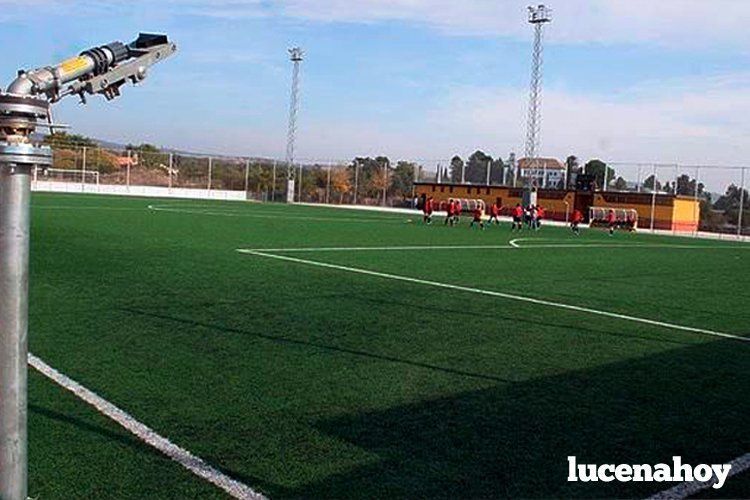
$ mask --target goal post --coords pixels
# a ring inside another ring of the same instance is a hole
[[[33,181],[65,182],[99,185],[100,181],[100,172],[93,170],[65,169],[36,167],[34,172]]]

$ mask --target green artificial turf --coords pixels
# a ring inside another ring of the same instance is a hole
[[[546,227],[534,234],[510,235],[509,226],[470,231],[466,219],[459,227],[423,226],[419,216],[326,208],[245,203],[34,194],[33,204],[30,348],[36,355],[219,469],[272,497],[642,497],[673,485],[653,483],[567,483],[567,455],[586,463],[658,463],[680,454],[686,463],[722,463],[750,451],[750,344],[558,308],[238,253],[238,248],[270,248],[453,245],[507,245],[512,238],[529,238],[520,245],[575,244],[569,248],[477,249],[295,253],[275,250],[273,254],[558,302],[737,335],[750,336],[749,247],[734,243],[648,235],[584,231],[578,239],[563,228]],[[222,493],[163,457],[39,375],[32,375],[30,391],[30,496],[42,498],[105,497],[204,498]],[[716,497],[750,496],[748,473],[729,479],[723,490],[704,493]],[[643,245],[688,245],[702,248],[669,248]]]

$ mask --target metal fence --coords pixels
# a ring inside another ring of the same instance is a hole
[[[663,164],[628,162],[608,162],[604,181],[601,185],[602,189],[608,191],[677,195],[695,200],[699,211],[699,231],[735,235],[750,235],[750,198],[747,193],[750,168],[738,166]]]
[[[285,201],[288,172],[286,162],[268,159],[199,155],[135,149],[125,150],[102,148],[57,146],[53,148],[53,167],[35,172],[34,179],[95,185],[147,186],[174,189],[186,188],[210,191],[226,191],[244,193],[244,197],[261,201]],[[384,158],[359,158],[352,160],[325,160],[303,159],[292,167],[295,182],[295,201],[309,203],[376,205],[391,207],[413,207],[416,182],[494,185],[511,187],[522,186],[527,181],[513,163],[497,161],[469,164],[451,164],[451,159],[418,159],[390,162]],[[700,205],[700,230],[728,234],[750,234],[750,200],[746,192],[750,169],[742,167],[641,163],[633,162],[606,162],[606,167],[587,172],[583,168],[543,173],[538,185],[553,188],[572,186],[580,173],[593,174],[598,188],[606,191],[673,194],[694,198]]]

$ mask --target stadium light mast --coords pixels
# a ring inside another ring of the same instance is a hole
[[[304,54],[301,48],[295,47],[288,50],[293,67],[290,99],[286,153],[287,175],[287,203],[294,203],[295,179],[294,165],[295,153],[295,146],[297,126],[297,118],[299,110],[299,81],[300,63],[302,62]]]
[[[527,122],[527,129],[525,147],[525,154],[529,170],[533,171],[538,170],[538,151],[540,139],[541,111],[542,70],[543,54],[543,26],[551,21],[550,10],[543,3],[536,6],[528,6],[529,17],[528,22],[534,26],[534,36],[532,56],[532,64]],[[531,189],[531,176],[527,174],[526,187]]]
[[[27,500],[27,404],[29,239],[30,229],[30,177],[36,166],[52,166],[51,148],[32,142],[37,127],[53,130],[60,127],[51,123],[51,104],[67,96],[76,95],[85,103],[86,95],[101,94],[110,101],[120,95],[120,89],[126,82],[139,83],[145,78],[149,67],[173,54],[177,47],[163,35],[142,34],[128,45],[116,42],[88,50],[59,64],[28,71],[21,71],[5,92],[0,89],[0,500]]]

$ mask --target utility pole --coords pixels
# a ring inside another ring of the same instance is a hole
[[[291,93],[290,98],[288,128],[286,156],[287,172],[287,203],[294,203],[294,188],[295,181],[294,162],[295,146],[297,126],[297,117],[299,109],[299,79],[300,63],[302,62],[304,54],[301,48],[297,47],[288,50],[293,66]]]
[[[541,115],[542,64],[543,58],[543,28],[545,24],[551,22],[550,11],[545,5],[541,4],[535,7],[529,5],[529,22],[534,28],[534,38],[532,56],[532,65],[527,123],[525,150],[525,155],[529,163],[528,168],[530,172],[538,171],[538,152],[540,137]],[[530,188],[531,180],[529,176],[526,181],[526,189]]]

